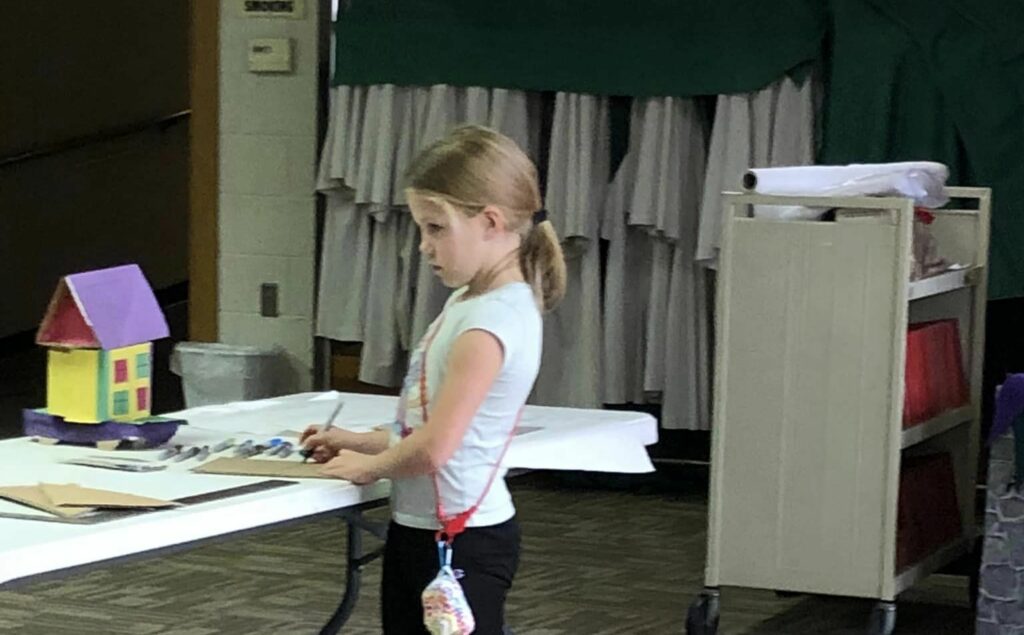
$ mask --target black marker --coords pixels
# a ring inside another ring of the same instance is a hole
[[[335,419],[342,409],[344,405],[344,402],[339,400],[337,405],[321,431],[324,434],[332,428]],[[300,455],[303,457],[302,462],[305,463],[313,454],[314,450],[308,448],[304,448],[300,451]]]
[[[176,462],[181,462],[189,459],[199,454],[200,452],[200,447],[193,446],[178,455],[175,459]]]
[[[158,460],[166,460],[180,453],[182,449],[182,445],[176,445],[166,449],[159,455]]]

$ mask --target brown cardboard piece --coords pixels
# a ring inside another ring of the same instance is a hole
[[[50,484],[43,483],[33,486],[12,486],[0,487],[0,497],[41,510],[60,517],[73,518],[100,508],[111,509],[147,509],[179,506],[175,502],[112,491],[81,487],[73,484]]]
[[[304,463],[297,460],[266,460],[236,457],[222,457],[194,468],[193,472],[209,474],[258,476],[267,476],[287,478],[333,478],[321,473],[322,465],[314,462]]]
[[[94,508],[83,507],[71,508],[61,508],[54,504],[46,495],[39,485],[32,486],[10,486],[0,487],[0,498],[22,504],[60,517],[71,518],[93,511]]]
[[[39,486],[52,503],[61,508],[73,508],[90,507],[114,509],[139,508],[163,508],[181,506],[172,501],[107,490],[88,488],[72,484],[41,484]]]

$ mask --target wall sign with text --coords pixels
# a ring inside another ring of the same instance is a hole
[[[299,19],[304,17],[305,0],[237,0],[242,15],[246,17],[285,18]]]

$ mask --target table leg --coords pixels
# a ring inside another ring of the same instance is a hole
[[[320,635],[336,635],[346,623],[355,607],[361,586],[362,567],[383,555],[383,547],[368,553],[363,554],[363,530],[382,539],[386,539],[387,523],[368,520],[363,517],[362,508],[342,511],[342,517],[348,525],[346,562],[347,560],[346,586],[340,603],[328,622],[320,631]]]

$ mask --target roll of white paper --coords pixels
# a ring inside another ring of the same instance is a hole
[[[913,198],[917,204],[929,207],[940,207],[949,201],[942,191],[948,177],[948,168],[943,164],[935,162],[900,162],[883,164],[855,164],[844,166],[806,166],[750,169],[743,175],[742,184],[745,191],[771,195],[794,196],[847,196],[870,195],[898,195]]]

